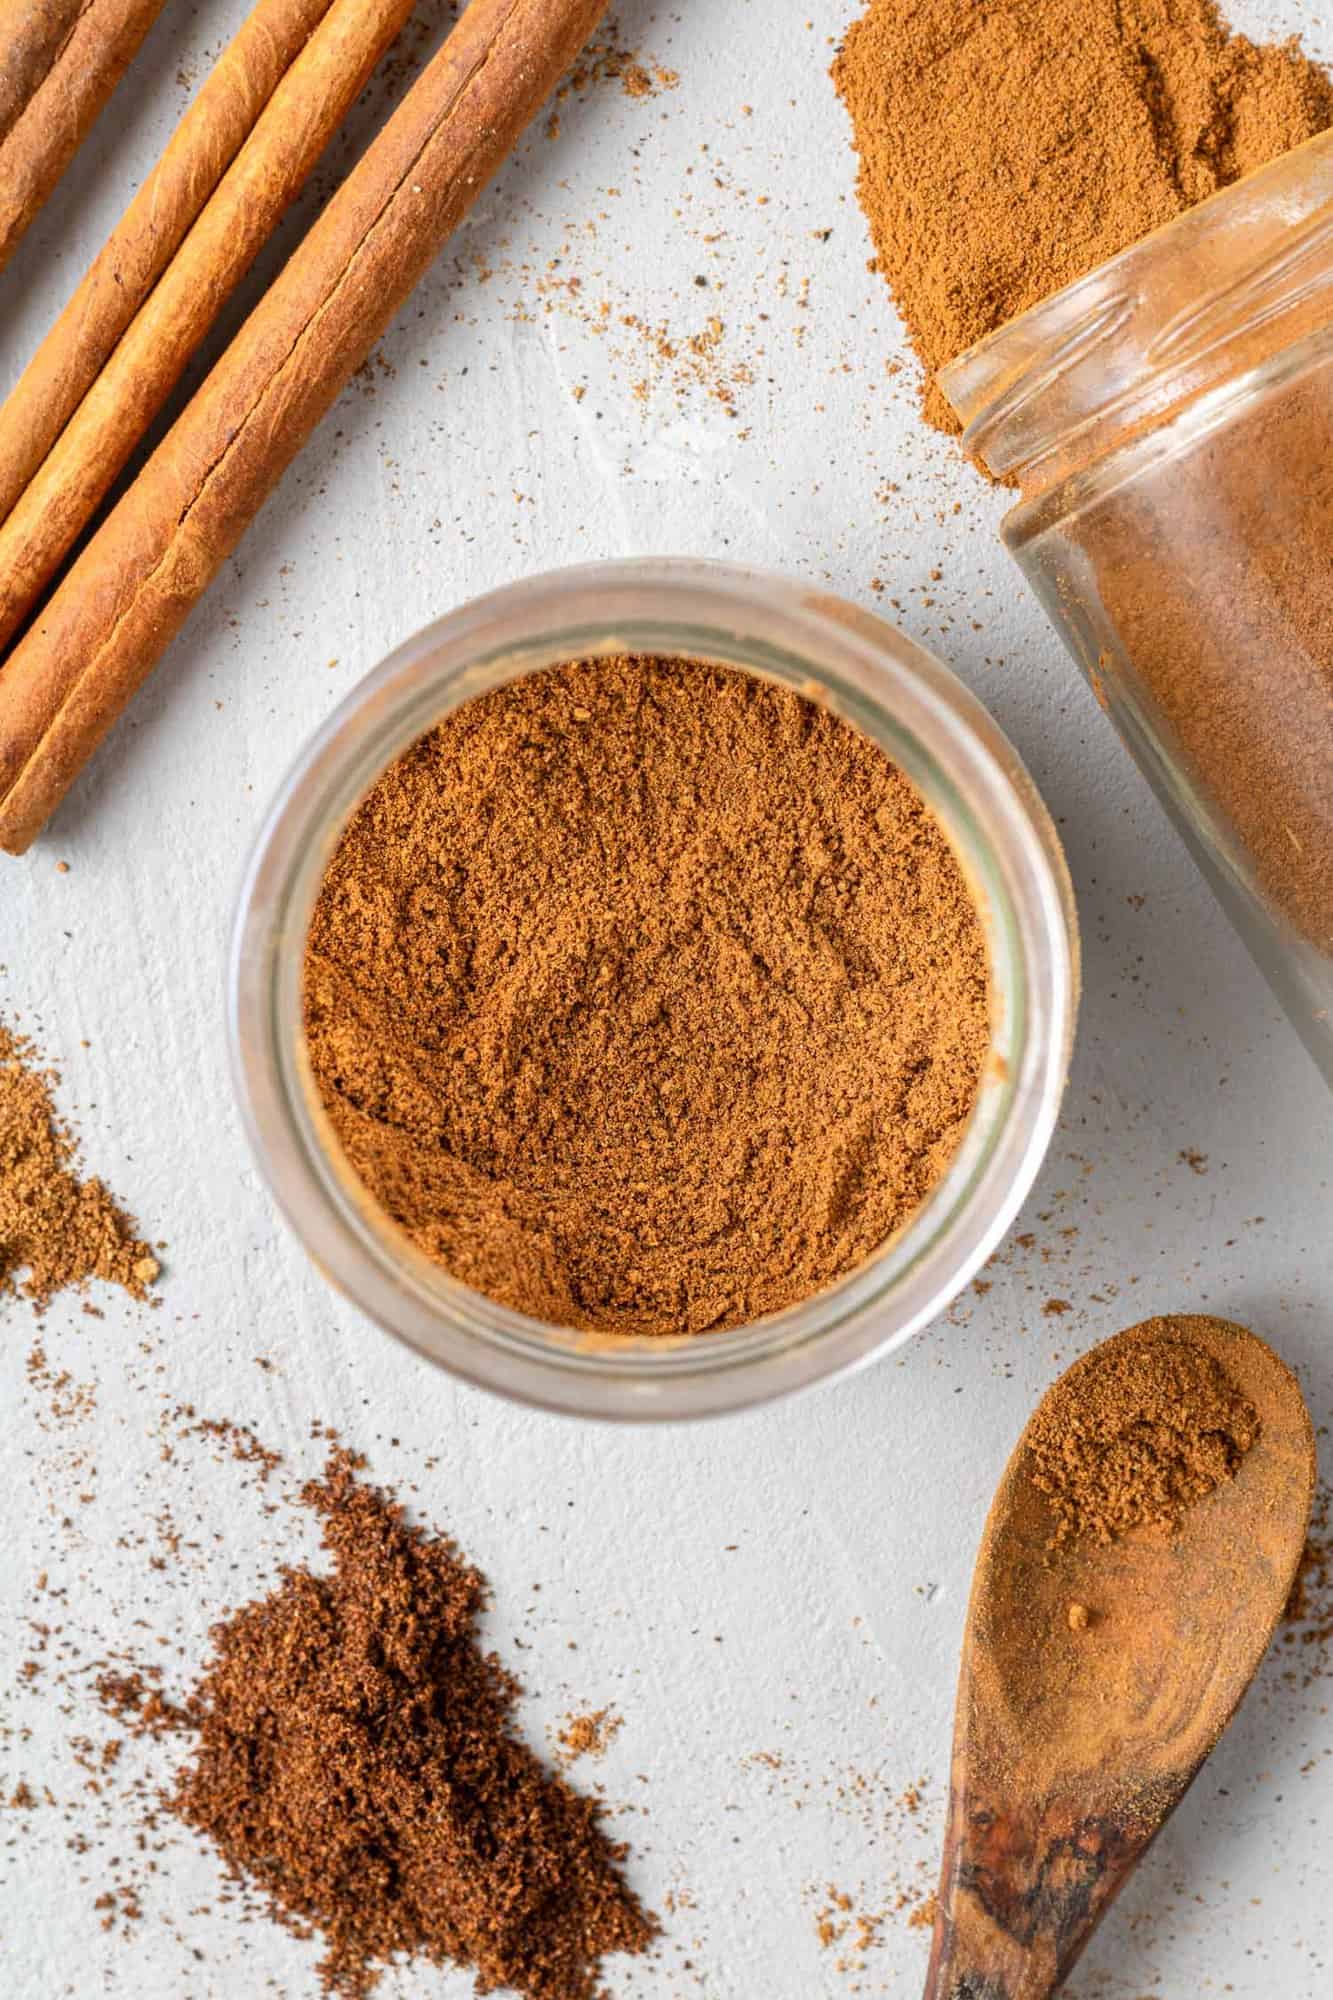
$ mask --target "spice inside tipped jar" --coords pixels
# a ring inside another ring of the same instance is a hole
[[[305,965],[306,1036],[316,1082],[342,1149],[371,1194],[423,1252],[475,1289],[546,1322],[616,1333],[675,1335],[744,1323],[808,1297],[866,1260],[910,1217],[947,1168],[975,1100],[989,1041],[987,959],[982,924],[946,837],[917,790],[872,741],[821,704],[738,670],[670,656],[571,660],[459,706],[384,773],[352,817],[325,876],[309,932]]]

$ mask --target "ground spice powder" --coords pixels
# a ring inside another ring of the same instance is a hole
[[[322,1938],[321,1980],[326,1993],[364,2000],[395,1955],[472,1968],[479,1993],[509,1987],[529,2000],[595,2000],[603,1955],[644,1950],[655,1929],[619,1873],[624,1851],[602,1831],[598,1806],[543,1766],[512,1730],[516,1683],[478,1644],[476,1625],[486,1585],[449,1542],[407,1524],[399,1507],[356,1476],[360,1461],[340,1449],[302,1497],[320,1513],[331,1573],[288,1570],[274,1593],[239,1610],[214,1630],[212,1658],[184,1713],[198,1744],[170,1799],[173,1811],[213,1841],[233,1873],[265,1894],[279,1920]],[[132,1722],[142,1719],[137,1689],[120,1702]]]
[[[159,1263],[148,1245],[99,1179],[79,1177],[77,1139],[57,1113],[53,1095],[56,1073],[44,1067],[33,1044],[0,1022],[0,1296],[20,1289],[40,1307],[65,1288],[81,1288],[94,1277],[119,1285],[141,1300],[159,1273]]]
[[[1073,1368],[1041,1407],[1028,1432],[1029,1471],[1034,1484],[1048,1496],[1056,1518],[1056,1541],[1087,1535],[1105,1543],[1137,1527],[1176,1529],[1187,1509],[1232,1475],[1259,1435],[1259,1416],[1211,1352],[1187,1338],[1174,1336],[1170,1318],[1145,1322],[1136,1330],[1137,1343],[1113,1343]]]
[[[874,0],[849,32],[832,72],[851,117],[859,164],[858,188],[877,256],[927,374],[925,413],[939,428],[956,433],[957,421],[932,381],[936,371],[973,342],[1225,185],[1333,124],[1333,80],[1293,42],[1262,46],[1229,31],[1212,0]]]
[[[947,1165],[973,1103],[988,1045],[987,970],[982,926],[946,839],[916,790],[869,740],[819,704],[732,670],[680,659],[633,656],[566,663],[458,708],[382,776],[349,824],[318,897],[306,957],[307,1040],[315,1076],[340,1143],[373,1195],[428,1256],[504,1303],[559,1323],[616,1332],[672,1334],[743,1322],[807,1296],[865,1259],[917,1206]]]
[[[567,1765],[585,1756],[602,1758],[620,1731],[624,1720],[613,1709],[604,1708],[576,1715],[570,1715],[558,1733],[559,1761]]]
[[[1069,530],[1071,593],[1094,576],[1101,606],[1122,645],[1130,699],[1154,712],[1158,729],[1226,838],[1237,844],[1263,895],[1299,936],[1325,957],[1333,956],[1333,563],[1333,366],[1286,389],[1174,463],[1167,476],[1128,482],[1082,513]]]

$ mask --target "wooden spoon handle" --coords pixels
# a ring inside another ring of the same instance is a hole
[[[1103,1817],[1081,1817],[1066,1803],[1047,1801],[1030,1821],[998,1808],[969,1787],[965,1796],[953,1792],[925,2000],[1047,2000],[1063,1983],[1096,1925],[1147,1843],[1146,1834]]]

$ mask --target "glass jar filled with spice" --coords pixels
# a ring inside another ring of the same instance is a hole
[[[276,1195],[319,1267],[372,1318],[462,1378],[545,1408],[630,1420],[702,1416],[758,1402],[852,1368],[909,1337],[954,1297],[998,1243],[1032,1182],[1054,1128],[1072,1041],[1077,989],[1077,931],[1064,861],[1050,819],[1010,744],[957,678],[881,619],[799,582],[701,561],[601,563],[524,581],[462,607],[410,641],[363,681],[304,751],[268,816],[244,885],[230,977],[234,1072],[253,1147]],[[883,1053],[901,1075],[884,1097]]]
[[[940,373],[939,384],[963,423],[965,448],[1022,495],[1003,523],[1004,539],[1205,872],[1326,1077],[1333,1083],[1333,133],[1326,133],[1201,204],[977,344]]]

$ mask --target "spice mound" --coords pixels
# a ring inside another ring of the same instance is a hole
[[[815,702],[735,670],[680,658],[628,656],[568,662],[464,703],[383,774],[352,818],[325,876],[309,932],[305,968],[306,1036],[314,1075],[339,1143],[370,1192],[420,1249],[460,1279],[511,1307],[566,1326],[647,1335],[690,1333],[746,1322],[808,1296],[864,1261],[918,1206],[948,1165],[976,1096],[989,1040],[986,949],[981,923],[946,838],[915,788],[865,736]]]
[[[289,1569],[273,1594],[238,1611],[213,1631],[214,1656],[189,1704],[198,1746],[171,1799],[172,1810],[213,1840],[234,1873],[266,1894],[277,1918],[322,1938],[321,1982],[327,1993],[363,2000],[396,1953],[472,1968],[481,1993],[503,1985],[532,2000],[595,2000],[603,1954],[643,1951],[656,1928],[618,1873],[624,1851],[601,1831],[598,1806],[545,1768],[511,1730],[517,1683],[477,1644],[476,1623],[486,1586],[449,1543],[404,1523],[401,1509],[356,1477],[359,1461],[340,1450],[302,1496],[321,1516],[331,1575]]]
[[[1056,1518],[1056,1542],[1086,1535],[1106,1544],[1135,1527],[1177,1530],[1187,1509],[1232,1476],[1259,1435],[1259,1415],[1211,1352],[1188,1338],[1188,1323],[1166,1317],[1145,1322],[1075,1365],[1045,1401],[1028,1431],[1029,1472],[1034,1484],[1048,1496]]]
[[[121,1210],[99,1178],[79,1178],[77,1139],[57,1114],[53,1095],[54,1073],[43,1068],[32,1044],[0,1022],[0,1296],[21,1289],[40,1309],[65,1288],[82,1289],[92,1277],[118,1284],[141,1300],[159,1274],[159,1264],[149,1245],[138,1237],[136,1223]]]
[[[833,74],[851,117],[859,163],[858,187],[877,255],[928,377],[974,342],[1201,200],[1333,124],[1333,80],[1292,42],[1263,46],[1231,32],[1212,0],[924,0],[870,0],[868,11],[849,31]],[[928,382],[924,414],[942,430],[959,428],[939,390]]]

